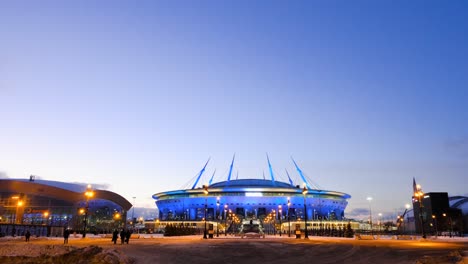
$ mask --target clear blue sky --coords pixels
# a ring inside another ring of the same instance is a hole
[[[207,171],[208,176],[217,168],[216,181],[226,177],[232,154],[237,153],[235,171],[242,178],[261,178],[263,171],[268,175],[265,152],[269,153],[276,173],[282,178],[286,167],[291,175],[296,173],[290,159],[291,154],[310,178],[324,189],[351,193],[347,214],[355,215],[368,207],[366,196],[373,196],[373,212],[395,213],[410,202],[413,176],[425,191],[448,191],[450,195],[467,195],[468,144],[468,3],[464,1],[120,1],[0,1],[0,169],[5,177],[24,178],[33,174],[49,180],[105,184],[131,201],[136,196],[136,206],[154,206],[150,196],[157,192],[178,189],[196,175],[208,157],[212,158]]]

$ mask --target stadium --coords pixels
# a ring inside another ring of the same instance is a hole
[[[212,175],[208,184],[199,184],[209,160],[198,174],[190,188],[157,193],[152,196],[159,211],[159,220],[163,222],[185,221],[194,222],[204,220],[223,223],[230,215],[241,221],[245,219],[257,219],[262,220],[274,219],[278,222],[285,221],[302,221],[306,218],[310,221],[332,220],[340,221],[344,219],[344,212],[350,198],[349,194],[336,191],[322,190],[315,187],[311,180],[306,177],[295,161],[291,160],[297,170],[298,180],[294,181],[286,170],[288,182],[277,180],[268,157],[267,158],[270,174],[270,178],[256,179],[232,179],[233,157],[227,178],[214,183]]]
[[[60,233],[64,228],[68,228],[79,231],[86,229],[91,232],[104,232],[123,224],[128,210],[132,207],[131,203],[117,193],[92,187],[82,184],[35,179],[34,175],[27,179],[0,179],[0,235],[11,234],[15,231],[18,235],[27,228],[35,231],[35,235],[51,235],[55,230]]]

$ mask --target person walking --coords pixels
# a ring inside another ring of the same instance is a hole
[[[68,228],[66,229],[65,230],[63,235],[64,239],[64,244],[68,244],[68,239],[70,234],[70,230]]]
[[[128,229],[127,230],[125,234],[125,241],[128,245],[129,244],[129,240],[132,232]]]
[[[25,234],[26,243],[27,242],[29,242],[31,234],[29,230],[27,230]]]
[[[124,244],[126,233],[124,229],[122,229],[120,233],[121,244]]]
[[[119,233],[117,229],[116,228],[113,232],[112,237],[112,241],[115,245],[116,244],[119,234]]]

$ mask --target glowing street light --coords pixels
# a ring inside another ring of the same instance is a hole
[[[46,225],[48,225],[48,221],[49,213],[50,212],[46,211],[43,213],[43,217],[46,221]]]
[[[416,189],[414,195],[415,199],[417,199],[419,206],[419,216],[421,225],[422,237],[422,238],[426,238],[426,236],[424,226],[424,222],[422,210],[423,210],[423,206],[422,201],[424,194],[422,191],[421,185],[417,184],[419,185],[416,185]]]
[[[308,192],[308,190],[305,184],[304,183],[303,191],[302,189],[302,193],[304,196],[304,210],[305,226],[305,237],[303,238],[308,239],[308,235],[307,222],[307,216],[306,199],[306,195]]]
[[[92,189],[91,190],[91,185],[88,185],[87,188],[86,192],[84,194],[86,198],[86,205],[84,211],[85,216],[84,223],[84,227],[83,234],[82,238],[85,238],[86,236],[88,218],[89,204],[89,199],[91,199],[94,195],[94,193]]]
[[[278,205],[278,213],[280,224],[280,236],[282,236],[282,205]]]
[[[382,217],[382,213],[378,213],[379,219],[378,226],[379,224],[379,232],[381,232],[381,225]]]
[[[288,218],[288,237],[292,236],[291,235],[291,231],[290,216],[290,197],[288,197],[287,200],[288,210],[287,214]]]
[[[372,213],[371,206],[371,202],[373,198],[371,197],[367,197],[366,200],[369,201],[369,211],[370,219],[369,223],[370,223],[371,234],[373,235],[372,220]]]
[[[225,231],[224,232],[226,237],[227,235],[227,212],[228,206],[226,203],[224,206],[224,213],[225,227]]]
[[[203,239],[207,239],[207,196],[209,193],[208,189],[208,185],[204,184],[206,185],[203,185],[203,192],[205,195],[205,204],[204,221],[204,232]]]
[[[219,237],[219,218],[217,214],[221,214],[219,210],[220,202],[220,198],[218,195],[217,199],[217,203],[216,201],[217,207],[217,211],[215,212],[216,222],[217,223],[216,226],[216,234],[217,232],[216,236]]]

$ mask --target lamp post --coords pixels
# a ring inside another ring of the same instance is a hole
[[[231,219],[231,228],[233,224],[233,222],[232,211],[233,210],[229,209],[229,214],[228,214]],[[232,236],[232,231],[231,234]]]
[[[133,229],[135,224],[134,221],[135,223],[134,219],[135,203],[135,201],[136,197],[131,197],[133,198],[132,211],[132,216],[131,221],[132,227]]]
[[[17,221],[18,222],[21,224],[22,222],[22,216],[21,218],[19,217],[18,217],[20,210],[20,209],[24,204],[25,203],[21,200],[18,200],[17,205],[15,217],[15,225]]]
[[[225,229],[224,231],[226,237],[227,235],[227,210],[228,206],[226,203],[224,206],[224,215],[225,225]]]
[[[219,208],[220,204],[220,197],[217,197],[217,212],[215,213],[217,225],[216,224],[216,229],[217,233],[216,236],[219,237],[219,227],[218,229],[219,221],[219,217],[217,216],[218,212],[220,214]]]
[[[452,237],[452,229],[453,231],[452,221],[451,217],[448,217],[449,224],[450,226],[449,233],[449,237]],[[443,217],[447,217],[447,214],[445,213],[443,213]],[[445,220],[444,222],[446,222]]]
[[[435,235],[437,239],[438,233],[437,220],[436,215],[432,215],[433,223],[434,221],[435,231]]]
[[[282,206],[280,205],[278,205],[278,213],[280,225],[280,238],[282,235]]]
[[[48,220],[49,212],[47,211],[46,210],[43,214],[43,219],[44,217],[46,221],[45,225],[47,226],[48,224]]]
[[[307,188],[305,184],[302,191],[302,193],[304,196],[304,210],[305,226],[305,237],[303,238],[308,239],[308,235],[307,222],[307,216],[308,218],[307,214],[306,199],[306,194],[308,193],[308,189]]]
[[[373,235],[372,219],[372,217],[371,202],[373,198],[371,197],[367,197],[366,200],[369,201],[369,219],[370,227],[371,235]]]
[[[94,195],[94,193],[91,188],[91,185],[88,185],[87,188],[86,192],[84,194],[86,198],[86,204],[84,212],[85,213],[84,226],[83,234],[82,238],[85,238],[86,236],[86,232],[88,219],[89,203],[89,199],[93,197]]]
[[[423,193],[420,185],[417,185],[416,187],[416,191],[414,194],[414,198],[415,196],[417,200],[419,205],[419,215],[421,227],[422,234],[422,238],[424,238],[425,240],[426,236],[424,226],[424,221],[422,212],[423,210],[423,206],[422,201],[424,193]]]
[[[380,230],[378,230],[380,234],[381,230],[381,227],[382,213],[378,213],[379,219],[378,225],[379,229]]]
[[[205,195],[205,200],[204,217],[204,232],[203,239],[207,239],[207,196],[209,192],[208,191],[208,185],[203,185],[203,191]]]
[[[288,237],[292,236],[291,235],[291,231],[290,216],[290,198],[289,196],[287,201],[288,209],[288,213],[287,211],[288,221]]]

